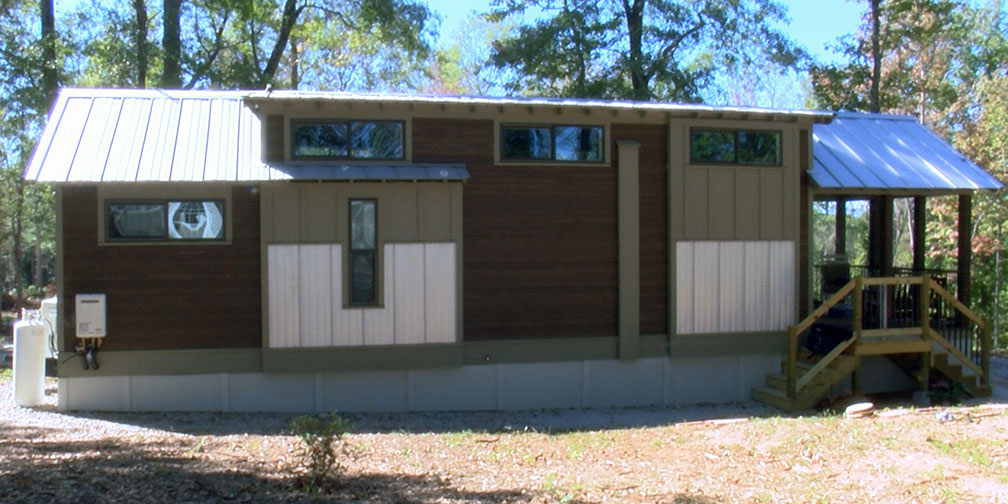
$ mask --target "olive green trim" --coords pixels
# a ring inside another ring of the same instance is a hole
[[[618,222],[618,275],[619,359],[635,359],[639,356],[640,291],[639,161],[639,141],[617,140]]]
[[[425,344],[419,345],[381,346],[367,347],[332,347],[310,348],[271,349],[262,351],[262,371],[269,373],[329,371],[358,371],[384,369],[410,369],[436,367],[453,367],[462,365],[462,346],[457,344]]]
[[[766,353],[783,352],[787,351],[787,331],[774,331],[772,332],[714,333],[687,335],[679,335],[671,338],[669,346],[669,356],[673,358],[729,356]]]
[[[675,335],[677,328],[677,243],[683,235],[682,214],[682,204],[683,196],[681,192],[684,182],[684,163],[683,143],[685,126],[682,121],[673,119],[670,113],[668,122],[667,135],[667,183],[668,207],[667,211],[668,239],[667,247],[668,257],[667,271],[668,275],[668,304],[667,308],[668,320],[668,335],[666,342]],[[678,159],[673,153],[680,153]]]
[[[273,349],[237,349],[114,351],[98,353],[99,370],[84,370],[82,357],[66,352],[61,353],[57,373],[58,377],[86,377],[136,375],[166,375],[263,372],[270,373],[297,373],[327,371],[356,371],[456,367],[464,365],[510,363],[561,362],[614,359],[618,357],[618,339],[614,337],[585,337],[578,338],[473,342],[462,344],[437,344],[363,347],[332,347]],[[786,334],[782,332],[706,334],[673,337],[669,344],[669,336],[662,334],[640,336],[639,358],[670,356],[674,358],[725,356],[780,352],[786,351]]]
[[[536,340],[509,340],[470,342],[465,343],[463,364],[526,363],[533,362],[553,362],[613,359],[617,357],[618,341],[617,337],[586,337],[580,338],[546,339]]]
[[[60,353],[57,377],[86,377],[132,375],[168,375],[252,372],[262,371],[260,349],[239,349],[173,350],[139,351],[97,351],[98,370],[85,370],[83,358],[71,352]]]

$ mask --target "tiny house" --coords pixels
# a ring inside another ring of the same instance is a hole
[[[290,91],[192,91],[63,89],[24,178],[53,184],[56,192],[61,408],[77,410],[347,411],[470,410],[677,404],[745,400],[788,358],[795,325],[814,310],[807,230],[812,199],[879,194],[874,188],[830,187],[813,156],[815,130],[835,120],[833,113],[588,100],[444,97]],[[80,344],[75,297],[104,295],[105,336],[93,342],[97,369],[74,351]],[[985,186],[953,189],[962,192],[1001,186],[977,167],[970,175]]]

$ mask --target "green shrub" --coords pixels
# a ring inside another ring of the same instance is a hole
[[[297,417],[291,420],[289,425],[293,435],[299,437],[303,443],[306,473],[303,477],[302,481],[308,488],[316,491],[323,488],[330,475],[338,475],[342,469],[340,458],[348,453],[348,448],[344,441],[344,437],[350,429],[350,424],[340,416],[334,413],[326,418],[322,416],[305,415]]]

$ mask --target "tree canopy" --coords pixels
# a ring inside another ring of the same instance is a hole
[[[735,1],[715,0],[498,0],[488,18],[499,19],[522,14],[533,8],[544,13],[543,17],[519,28],[493,46],[492,63],[498,67],[512,69],[518,78],[506,84],[508,92],[580,97],[628,98],[638,100],[699,101],[701,90],[710,85],[719,71],[733,69],[744,63],[763,59],[791,67],[807,57],[775,24],[787,21],[784,7],[772,0]]]

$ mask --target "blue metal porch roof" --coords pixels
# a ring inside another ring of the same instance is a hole
[[[839,112],[831,123],[813,125],[813,161],[809,174],[815,186],[824,189],[834,189],[840,192],[856,192],[862,190],[886,190],[940,192],[1002,188],[1003,184],[912,117],[892,115]]]

